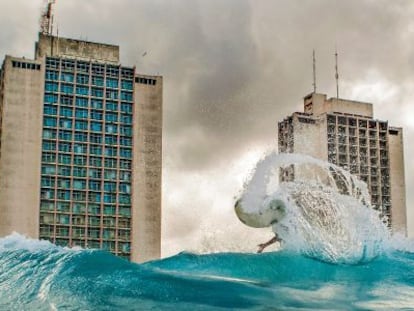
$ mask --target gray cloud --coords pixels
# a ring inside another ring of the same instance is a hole
[[[391,125],[405,126],[408,205],[414,200],[409,190],[413,187],[412,166],[409,161],[414,155],[414,151],[408,143],[414,139],[414,122],[399,111],[412,113],[413,73],[414,5],[413,1],[361,0],[340,1],[324,0],[225,0],[118,0],[58,1],[56,14],[60,35],[64,36],[120,44],[123,64],[130,65],[136,64],[138,72],[162,74],[165,80],[164,101],[165,175],[164,208],[166,212],[165,235],[176,239],[190,232],[197,232],[196,219],[178,216],[176,209],[187,211],[194,207],[193,196],[184,194],[178,203],[169,193],[186,191],[174,188],[177,179],[182,187],[194,182],[193,173],[198,172],[211,190],[226,203],[235,193],[225,193],[223,182],[233,183],[226,169],[222,170],[223,178],[217,178],[217,167],[223,168],[252,150],[261,150],[276,145],[277,122],[301,107],[301,98],[312,90],[311,55],[312,49],[316,48],[318,91],[334,96],[334,50],[336,44],[339,50],[340,80],[340,95],[345,98],[373,101],[377,117],[390,120]],[[38,25],[38,15],[43,1],[5,0],[0,3],[0,57],[6,53],[31,56]],[[207,200],[197,200],[198,210],[209,211],[211,203]],[[385,89],[380,89],[381,95],[369,91],[377,81],[383,81]],[[349,98],[356,94],[355,88],[362,87],[366,92],[358,93],[361,98]],[[188,229],[181,232],[175,228],[180,225]],[[392,88],[395,92],[386,96],[388,88]]]

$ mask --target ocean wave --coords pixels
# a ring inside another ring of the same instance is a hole
[[[333,310],[365,309],[386,310],[400,308],[414,307],[414,254],[407,251],[388,251],[371,262],[355,265],[331,264],[288,251],[260,254],[223,253],[203,255],[184,252],[172,257],[139,265],[123,260],[103,251],[60,248],[47,242],[27,239],[21,236],[13,235],[0,240],[0,310],[226,310],[318,309]]]

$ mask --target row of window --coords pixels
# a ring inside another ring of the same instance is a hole
[[[41,186],[45,188],[55,188],[56,186],[60,188],[67,189],[72,188],[76,190],[83,190],[87,188],[94,191],[98,191],[102,190],[106,192],[118,192],[122,194],[131,194],[131,187],[130,183],[119,183],[119,185],[115,182],[110,182],[106,181],[104,182],[100,181],[92,180],[87,181],[82,179],[74,179],[72,180],[68,178],[57,178],[53,176],[42,176],[41,181]]]
[[[86,226],[84,225],[93,226],[100,226],[108,228],[118,228],[118,236],[120,237],[129,239],[130,235],[130,228],[122,228],[118,227],[119,222],[117,222],[117,218],[110,216],[89,216],[86,219],[86,215],[76,215],[58,214],[46,212],[40,212],[40,222],[43,224],[57,224],[77,226]],[[85,230],[85,228],[80,228],[72,227],[72,231],[74,229]],[[63,227],[67,229],[67,227]]]
[[[88,165],[94,167],[100,167],[104,166],[106,168],[118,168],[126,170],[131,170],[132,164],[132,160],[122,159],[117,159],[109,158],[105,158],[90,156],[88,161],[87,156],[79,155],[75,155],[72,157],[71,155],[58,153],[44,152],[42,155],[42,163],[55,163],[73,165],[79,165],[83,167],[73,167],[73,174],[78,177],[86,177],[86,167],[84,167]]]
[[[117,112],[112,112],[108,111],[104,113],[98,110],[93,110],[89,111],[88,109],[80,108],[76,108],[75,110],[71,107],[60,107],[59,112],[60,116],[72,118],[73,117],[80,119],[84,119],[101,120],[105,119],[106,122],[116,123],[120,122],[128,124],[132,124],[132,114],[121,114],[119,118]],[[45,104],[44,107],[44,114],[53,116],[58,115],[58,107],[56,106]]]
[[[104,166],[107,168],[118,168],[128,170],[130,170],[132,166],[132,160],[123,159],[119,159],[109,158],[105,158],[90,156],[88,161],[87,156],[79,155],[75,155],[72,157],[71,155],[59,153],[58,154],[50,152],[43,152],[42,157],[42,163],[48,163],[71,164],[73,165],[101,167]],[[86,167],[76,167],[76,173],[82,173],[78,171],[81,169],[85,170],[84,172],[85,176],[79,176],[82,177],[86,177]],[[75,174],[75,167],[73,172]]]
[[[118,132],[122,135],[128,136],[132,136],[132,127],[128,125],[120,125],[111,123],[107,124],[97,121],[89,121],[89,125],[87,120],[74,120],[66,118],[59,118],[59,123],[56,117],[49,116],[45,116],[42,124],[46,127],[59,127],[63,129],[70,129],[74,128],[77,130],[88,130],[96,132],[101,132],[104,130],[106,134],[117,134]]]
[[[41,71],[40,70],[41,67],[40,64],[31,63],[19,61],[12,61],[12,67],[15,68],[20,68],[25,69]]]
[[[80,215],[85,215],[87,211],[89,215],[100,215],[113,216],[118,219],[118,227],[130,228],[131,222],[129,216],[117,215],[116,210],[116,204],[104,204],[102,208],[100,204],[98,204],[89,202],[88,204],[81,202],[71,202],[61,201],[47,200],[43,199],[45,200],[41,200],[41,204],[40,209],[43,211],[69,213]],[[127,206],[122,208],[128,208]]]
[[[327,117],[328,123],[334,124],[336,123],[342,125],[348,125],[352,127],[357,127],[362,128],[366,128],[377,129],[377,126],[378,127],[380,131],[386,131],[388,127],[388,126],[387,122],[373,120],[363,119],[359,119],[350,117],[342,116],[328,115]]]
[[[95,109],[104,109],[104,101],[101,99],[95,99],[91,98],[91,99],[84,97],[75,97],[72,95],[60,95],[60,99],[59,103],[62,105],[73,106],[73,102],[75,101],[75,106],[85,108],[89,107]],[[105,109],[108,111],[119,111],[119,110],[123,113],[128,113],[132,114],[133,110],[132,103],[128,103],[122,102],[120,106],[119,103],[115,101],[105,100]],[[58,102],[59,96],[56,94],[45,93],[45,104],[57,104]]]
[[[125,241],[128,242],[130,241],[130,234],[123,230],[117,232],[119,233],[117,234],[114,229],[104,228],[101,233],[100,230],[96,228],[90,228],[86,229],[81,227],[72,227],[72,232],[70,232],[69,228],[64,226],[51,226],[49,222],[41,226],[40,233],[43,236],[67,237],[78,238],[85,238],[87,233],[88,238],[93,239],[113,240],[117,240],[122,244],[127,245],[124,250],[129,252],[129,243],[121,243]],[[115,242],[112,243],[115,249]],[[102,243],[107,243],[110,241],[104,242]]]
[[[132,92],[125,91],[121,91],[109,89],[104,90],[103,88],[99,88],[93,87],[89,88],[88,86],[83,86],[77,85],[75,88],[73,84],[61,83],[59,89],[59,84],[54,82],[45,82],[45,92],[60,92],[64,94],[73,94],[85,96],[89,96],[90,95],[94,97],[103,98],[103,97],[114,100],[121,99],[119,100],[133,102],[133,96]]]
[[[55,191],[54,189],[46,188],[41,188],[41,199],[50,200],[55,199],[70,201],[68,200],[77,201],[86,201],[94,203],[101,203],[99,202],[108,203],[118,203],[123,205],[127,205],[131,204],[131,196],[127,194],[119,194],[117,200],[117,195],[114,193],[89,192],[76,190],[72,191],[66,190],[60,190]],[[122,215],[130,216],[130,206],[122,206],[122,210],[120,209],[119,214]]]
[[[156,79],[146,78],[140,77],[136,77],[135,80],[136,83],[150,85],[156,85]]]
[[[83,241],[85,240],[75,239],[70,240],[69,238],[65,239],[66,238],[54,238],[52,234],[40,235],[40,239],[47,240],[59,246],[63,247],[67,247],[78,246],[85,247],[91,249],[104,249],[125,260],[130,261],[130,251],[126,252],[122,252],[120,247],[118,253],[112,250],[108,247],[109,243],[113,243],[115,242],[103,241],[102,248],[99,241],[88,240],[87,242]]]
[[[110,157],[120,157],[130,159],[132,158],[132,149],[120,147],[114,147],[106,146],[104,147],[100,145],[91,145],[79,143],[59,142],[57,145],[55,141],[43,141],[42,150],[45,151],[53,151],[57,150],[61,152],[80,154],[103,155]]]
[[[41,170],[43,175],[53,175],[68,176],[83,177],[88,177],[94,179],[103,179],[110,180],[131,181],[131,171],[119,171],[112,169],[91,168],[87,169],[84,167],[80,167],[64,166],[60,165],[58,166],[46,164],[42,164],[42,168]],[[86,170],[88,175],[86,176]]]
[[[47,70],[45,74],[46,74],[46,81],[59,81],[70,83],[74,83],[76,79],[76,84],[80,84],[89,85],[90,82],[94,86],[112,88],[117,89],[120,87],[124,90],[133,90],[133,80],[120,80],[108,77],[105,79],[101,76],[94,76],[90,77],[89,75],[81,74],[77,74],[75,79],[74,73],[60,72],[60,76],[58,71]]]
[[[132,138],[128,136],[122,136],[112,135],[108,134],[104,136],[100,133],[82,132],[78,131],[74,132],[60,129],[60,130],[46,128],[43,131],[43,135],[42,135],[44,139],[54,140],[58,138],[60,140],[72,141],[77,142],[86,142],[98,144],[115,145],[128,146],[132,146]]]
[[[105,64],[91,63],[77,60],[63,59],[47,57],[46,62],[46,69],[60,69],[64,71],[75,71],[86,73],[90,72],[94,75],[105,75],[116,77],[118,77],[120,74],[122,78],[128,79],[132,79],[134,76],[134,69],[132,68],[122,67],[113,65]]]

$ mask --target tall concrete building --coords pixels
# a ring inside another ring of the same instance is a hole
[[[0,86],[0,236],[5,236],[15,231],[33,238],[45,239],[62,246],[78,246],[104,249],[126,259],[140,262],[160,257],[161,213],[162,131],[162,77],[141,75],[134,68],[120,65],[118,46],[55,37],[47,34],[39,34],[34,60],[6,56],[1,69]]]
[[[367,184],[371,197],[372,206],[388,218],[393,231],[407,233],[403,144],[403,128],[392,127],[385,121],[374,119],[373,104],[334,98],[328,99],[325,94],[312,93],[304,98],[304,112],[296,112],[282,121],[278,123],[278,140],[279,152],[307,154],[340,166],[357,176]],[[294,178],[294,168],[288,168],[284,173],[283,179],[288,180]]]

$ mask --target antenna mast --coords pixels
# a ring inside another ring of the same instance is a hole
[[[48,0],[47,6],[46,10],[42,13],[41,19],[40,32],[44,35],[52,35],[53,29],[53,6],[56,2],[56,0]]]
[[[336,85],[337,101],[339,98],[339,82],[338,65],[338,57],[337,48],[335,48],[335,73]]]
[[[315,50],[313,50],[313,92],[316,93],[316,63]]]

